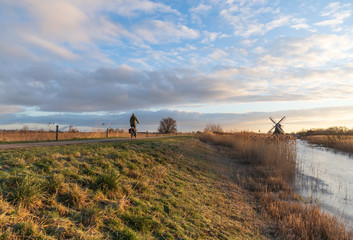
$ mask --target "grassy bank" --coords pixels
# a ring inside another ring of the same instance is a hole
[[[10,131],[0,130],[0,143],[28,142],[43,141],[56,141],[56,132],[44,131],[45,130],[37,131],[23,131],[25,130]],[[58,140],[66,140],[89,139],[94,139],[117,138],[129,138],[131,137],[130,133],[121,131],[108,131],[108,133],[104,131],[86,132],[81,132],[77,131],[69,132],[58,132]],[[186,133],[168,134],[161,134],[154,132],[139,132],[137,137],[156,137],[160,136],[187,135],[191,135]]]
[[[244,191],[227,178],[229,167],[221,162],[228,158],[217,152],[210,146],[190,137],[143,140],[127,142],[101,143],[0,151],[0,239],[266,239],[269,234],[265,225],[260,221],[251,201]]]
[[[225,156],[229,155],[233,156],[234,160],[223,163],[232,167],[232,178],[236,184],[249,191],[250,195],[254,196],[258,204],[257,210],[261,213],[263,219],[272,226],[274,237],[282,237],[286,239],[352,239],[352,232],[347,232],[344,226],[340,224],[336,218],[328,215],[320,211],[319,205],[314,203],[311,198],[305,199],[293,193],[290,183],[294,180],[295,174],[296,152],[296,145],[294,139],[284,136],[280,136],[276,137],[249,133],[242,133],[230,135],[216,135],[209,133],[199,136],[202,141],[222,146],[220,149]]]
[[[321,135],[305,136],[301,138],[305,140],[312,144],[316,144],[329,148],[346,153],[351,154],[353,154],[353,136],[351,135],[341,135],[335,134],[337,135]]]

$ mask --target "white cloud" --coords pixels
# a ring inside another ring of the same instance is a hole
[[[291,20],[291,24],[290,27],[295,29],[298,30],[302,29],[307,30],[313,32],[317,31],[311,27],[307,22],[307,19],[303,18],[294,18]]]
[[[253,35],[263,35],[272,30],[290,24],[290,16],[284,16],[280,13],[276,7],[276,3],[272,6],[267,6],[269,5],[267,1],[227,1],[220,12],[220,15],[224,18],[226,22],[234,27],[234,35],[239,36],[247,38]],[[262,17],[266,15],[266,23]]]
[[[201,13],[205,13],[209,11],[212,7],[210,5],[206,5],[202,3],[200,4],[196,7],[190,9],[190,12]]]
[[[199,32],[188,27],[183,25],[176,25],[171,22],[166,22],[158,20],[147,20],[142,23],[134,26],[134,33],[140,37],[144,40],[151,43],[156,44],[164,42],[177,42],[182,39],[195,39],[199,37]]]
[[[90,20],[86,13],[81,10],[80,7],[76,6],[69,1],[60,1],[56,0],[48,1],[32,1],[24,0],[14,3],[17,5],[21,5],[30,15],[33,21],[32,22],[33,26],[31,26],[32,30],[44,35],[48,39],[59,41],[65,41],[77,43],[80,43],[89,41],[90,37],[86,30],[85,26],[89,26],[88,24]]]
[[[202,25],[202,18],[203,14],[205,17],[206,15],[212,8],[212,6],[201,3],[197,6],[189,9],[189,13],[190,11],[192,21],[201,25]]]
[[[290,20],[291,19],[287,16],[281,16],[278,18],[273,20],[265,25],[265,29],[266,31],[270,31],[277,28],[284,26],[289,24]]]
[[[142,12],[151,14],[156,12],[160,12],[173,13],[179,15],[180,13],[176,10],[171,8],[171,7],[164,4],[151,1],[147,0],[118,0],[117,2],[115,1],[110,1],[109,5],[114,8],[117,14],[118,14],[122,16],[137,16],[135,15],[139,13],[137,12]],[[102,4],[105,4],[105,0],[104,3],[102,0]]]
[[[259,39],[245,39],[240,42],[245,45],[250,46],[254,45],[258,40]]]
[[[329,4],[322,13],[321,16],[330,18],[327,20],[315,23],[314,25],[319,26],[328,26],[335,27],[343,23],[345,19],[351,17],[353,11],[351,8],[351,4],[342,4],[338,2],[334,2]]]
[[[273,43],[273,47],[269,49],[267,53],[263,53],[262,57],[260,57],[260,61],[263,66],[276,66],[282,68],[319,68],[328,67],[332,64],[336,64],[341,61],[346,61],[353,58],[353,35],[347,34],[341,36],[332,34],[316,34],[305,38],[281,39]]]
[[[69,60],[73,60],[78,58],[78,56],[67,49],[63,47],[46,40],[40,38],[36,36],[30,35],[23,35],[23,38],[27,41],[34,44],[51,52],[59,56]]]
[[[217,32],[212,32],[204,31],[201,33],[205,36],[204,37],[202,41],[202,43],[206,43],[213,42],[218,38],[220,37],[221,33]]]
[[[144,41],[149,41],[158,42],[158,38],[163,38],[164,43],[169,37],[174,37],[176,42],[180,39],[194,39],[198,32],[180,24],[176,25],[163,26],[156,24],[152,27],[151,31],[156,31],[156,34],[146,32],[146,35],[140,35],[133,33],[129,27],[114,20],[111,16],[138,17],[139,14],[171,13],[176,16],[180,16],[179,12],[164,4],[146,0],[108,0],[104,1],[96,0],[79,0],[75,1],[63,0],[40,1],[21,0],[17,1],[7,1],[2,10],[6,15],[5,19],[6,24],[3,32],[7,30],[7,34],[0,37],[0,44],[5,45],[18,45],[20,49],[35,57],[40,53],[40,59],[50,60],[59,62],[63,60],[54,55],[70,60],[78,59],[76,55],[85,56],[86,65],[89,58],[93,62],[100,62],[103,64],[111,64],[110,53],[101,47],[101,45],[119,47],[124,46],[126,41],[130,43],[129,47],[133,46],[146,49],[150,48]],[[172,31],[176,29],[176,33],[169,32],[169,36],[163,37],[160,31]],[[47,50],[38,52],[38,47]],[[138,21],[135,25],[141,25]]]
[[[229,55],[225,52],[219,49],[216,50],[211,54],[208,56],[214,60],[218,60],[224,57],[228,56]]]

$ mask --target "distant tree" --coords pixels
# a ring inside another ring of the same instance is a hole
[[[223,133],[223,129],[221,125],[212,123],[208,123],[210,124],[207,124],[205,129],[203,130],[208,131],[215,133]]]
[[[160,125],[158,129],[158,132],[163,134],[176,133],[177,131],[177,127],[176,120],[172,119],[174,118],[167,117],[169,118],[165,118],[160,121]]]
[[[71,124],[68,128],[68,132],[74,133],[79,132],[77,129],[75,129]]]

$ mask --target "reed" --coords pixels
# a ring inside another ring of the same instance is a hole
[[[286,239],[352,239],[353,233],[348,231],[345,226],[340,223],[337,218],[324,213],[320,209],[319,205],[313,202],[311,198],[305,199],[297,195],[292,191],[291,184],[295,177],[296,165],[296,142],[294,138],[287,136],[278,136],[259,134],[244,132],[230,135],[218,134],[214,134],[207,132],[199,136],[202,141],[218,145],[226,146],[229,150],[223,150],[243,165],[242,167],[231,162],[237,169],[234,169],[235,175],[234,181],[244,189],[252,193],[258,205],[258,210],[261,214],[265,222],[272,226],[274,236]]]
[[[316,144],[339,151],[350,154],[353,154],[353,136],[349,135],[316,135],[312,136],[307,136],[302,138],[312,144]]]
[[[293,180],[295,176],[296,162],[296,142],[294,138],[286,136],[278,136],[258,134],[246,132],[237,133],[229,135],[218,134],[214,134],[207,132],[200,136],[200,140],[214,143],[220,145],[232,147],[234,156],[260,167],[262,174],[266,174],[266,176],[279,177],[287,181]]]

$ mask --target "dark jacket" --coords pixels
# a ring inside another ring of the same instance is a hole
[[[136,121],[139,125],[139,122],[136,116],[134,115],[136,114],[132,114],[132,116],[130,118],[130,125],[132,128],[136,128]]]

